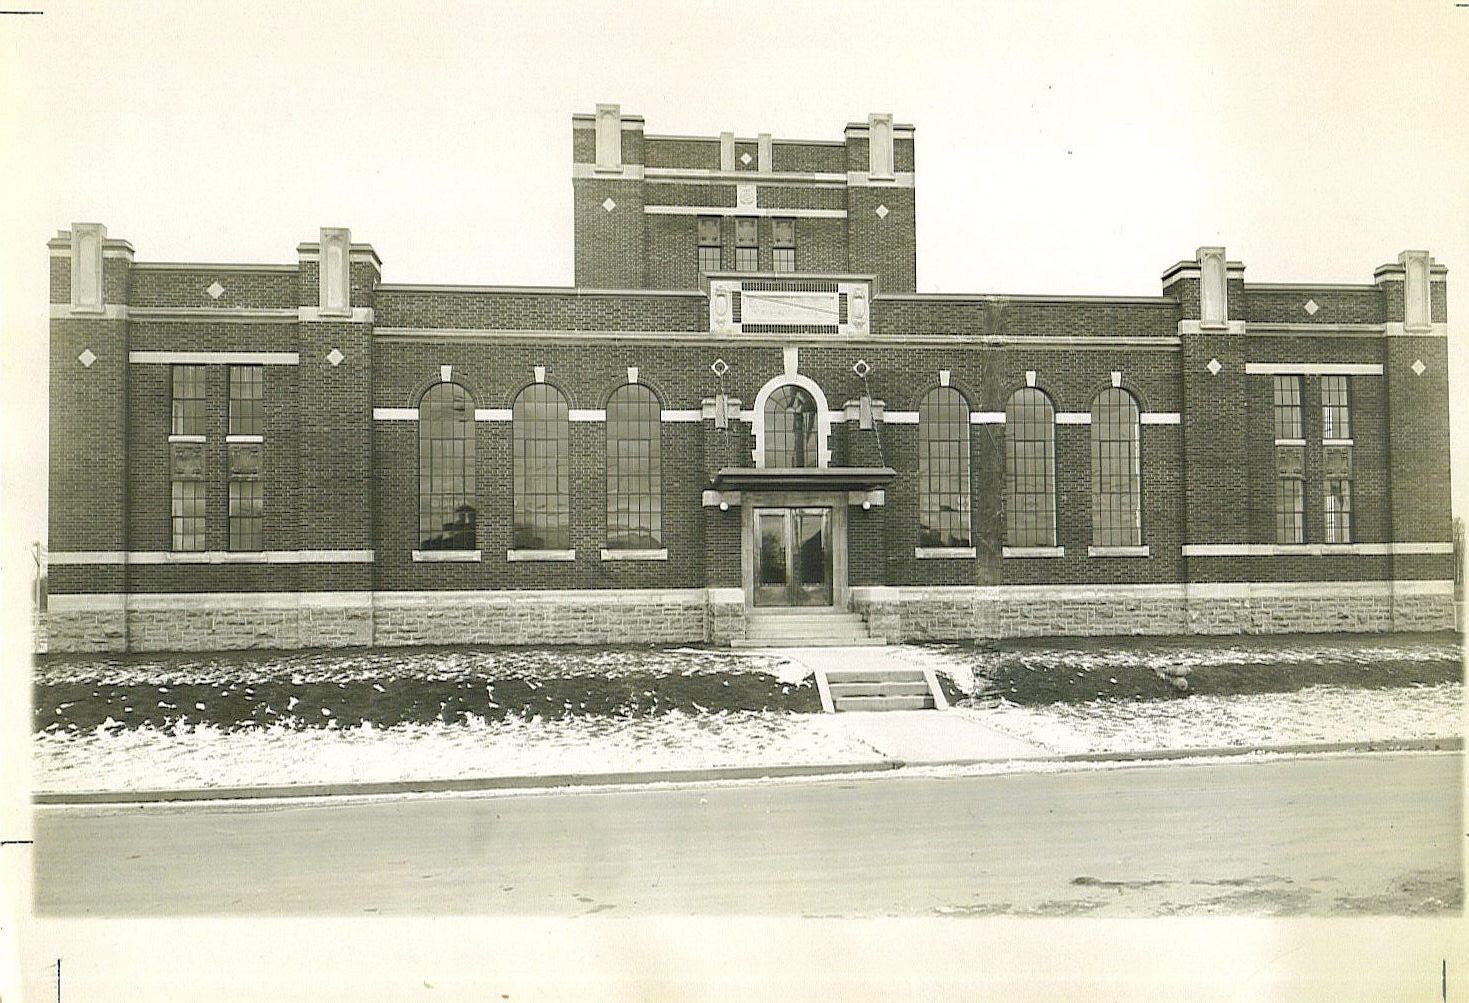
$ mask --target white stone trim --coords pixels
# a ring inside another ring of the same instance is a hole
[[[775,208],[752,206],[695,206],[673,205],[644,205],[644,214],[769,217],[822,218],[845,219],[848,215],[847,209]]]
[[[415,408],[387,407],[373,407],[373,420],[378,421],[417,421],[419,417],[419,410]],[[475,417],[478,421],[478,410]]]
[[[1354,439],[1350,438],[1323,438],[1322,443],[1323,446],[1354,446]]]
[[[623,163],[620,168],[606,167],[599,167],[593,164],[578,162],[572,164],[572,175],[573,179],[595,178],[601,180],[622,180],[639,181],[644,180],[646,172],[644,165]]]
[[[600,552],[600,560],[605,561],[668,561],[668,548],[650,549],[612,549],[602,548]]]
[[[1452,542],[1391,542],[1393,543],[1311,544],[1186,544],[1180,549],[1183,557],[1263,556],[1322,556],[1345,555],[1372,556],[1453,554]]]
[[[506,551],[506,562],[530,562],[535,561],[558,562],[570,562],[575,560],[576,554],[575,549],[542,549],[514,548]]]
[[[128,318],[135,321],[162,322],[195,322],[199,321],[239,323],[295,323],[298,319],[298,310],[290,308],[281,309],[269,308],[214,308],[208,307],[180,308],[132,307]]]
[[[1006,416],[1004,411],[972,411],[969,419],[971,424],[1005,424],[1006,420]]]
[[[264,439],[263,435],[255,434],[232,434],[226,436],[226,443],[257,444],[263,444]]]
[[[1275,446],[1295,446],[1304,447],[1307,441],[1303,438],[1277,438],[1273,441]]]
[[[850,187],[909,188],[915,187],[915,172],[894,172],[891,176],[881,177],[875,177],[868,172],[850,171],[845,174],[846,184]]]
[[[703,417],[701,409],[663,409],[660,413],[660,420],[665,423],[690,422],[701,422]]]
[[[507,422],[513,419],[513,408],[476,408],[475,413],[475,420],[489,422]]]
[[[433,563],[446,562],[457,562],[464,563],[482,561],[482,551],[477,549],[473,550],[422,550],[414,549],[412,553],[412,561],[417,562]]]
[[[207,442],[207,436],[195,434],[170,434],[166,440],[170,443],[203,443]]]
[[[753,175],[749,170],[731,171],[702,168],[662,167],[647,167],[643,173],[648,181],[695,183],[725,183],[748,182]],[[808,183],[841,184],[847,181],[848,174],[837,172],[771,172],[754,172],[759,184],[770,185]]]
[[[672,343],[720,347],[729,343],[732,335],[712,333],[708,330],[672,331],[602,331],[506,328],[378,328],[373,332],[376,341],[523,341],[537,343],[552,341],[598,346],[611,342]],[[886,334],[869,331],[859,334],[800,334],[801,343],[838,342],[850,348],[863,345],[944,346],[1015,346],[1028,348],[1065,347],[1074,350],[1102,350],[1114,352],[1118,349],[1179,352],[1182,339],[1171,335],[1152,338],[1039,336],[1020,337],[973,334],[936,334],[928,335]],[[734,337],[742,344],[785,345],[792,336],[787,334],[740,333]],[[703,292],[678,293],[682,296],[704,296]],[[653,290],[646,295],[661,295],[669,292]],[[587,291],[586,295],[599,295],[604,293]]]
[[[1177,412],[1141,412],[1139,416],[1141,425],[1181,425],[1181,414]]]
[[[919,411],[884,411],[882,418],[883,424],[918,424],[919,420]]]
[[[269,365],[299,365],[299,352],[197,351],[135,350],[129,352],[129,362],[139,364],[246,364]]]
[[[1055,414],[1055,423],[1058,425],[1090,425],[1092,422],[1092,415],[1090,411],[1082,412],[1067,412],[1057,411]]]
[[[1403,322],[1389,322],[1383,326],[1383,336],[1388,337],[1427,337],[1448,338],[1448,324],[1444,322],[1433,322],[1425,328],[1417,328],[1409,330]]]
[[[1383,369],[1380,363],[1310,363],[1288,362],[1246,362],[1244,371],[1249,375],[1382,375]]]
[[[1224,325],[1217,327],[1205,327],[1199,320],[1186,319],[1178,321],[1178,332],[1179,336],[1206,334],[1247,334],[1245,321],[1227,321]]]
[[[1064,557],[1065,551],[1064,546],[1002,546],[1002,558],[1057,558]]]
[[[976,548],[972,547],[915,547],[914,553],[915,559],[974,559],[976,555]]]
[[[569,408],[568,413],[568,420],[572,422],[606,422],[606,409],[579,409]]]
[[[1088,557],[1145,558],[1150,557],[1150,549],[1148,545],[1136,546],[1088,546]]]
[[[219,563],[242,561],[266,563],[373,563],[374,550],[297,550],[286,551],[52,551],[47,562],[53,565],[110,565],[133,564]]]
[[[372,324],[374,320],[374,309],[366,307],[351,307],[350,311],[339,315],[323,312],[320,307],[304,306],[298,308],[298,321],[303,322],[338,323],[361,323]]]
[[[129,308],[125,305],[107,304],[99,309],[85,309],[75,308],[69,304],[61,304],[51,303],[49,315],[52,319],[126,320],[129,316]]]

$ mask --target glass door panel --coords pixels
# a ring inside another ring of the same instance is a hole
[[[754,511],[755,531],[754,606],[829,606],[833,603],[831,536],[831,510],[827,508],[803,508],[799,509],[758,509]]]

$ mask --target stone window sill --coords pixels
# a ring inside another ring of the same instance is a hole
[[[168,437],[168,443],[204,443],[208,441],[206,435],[186,434],[170,434]]]
[[[1276,438],[1273,445],[1280,446],[1305,446],[1306,442],[1304,438]]]
[[[412,550],[412,558],[413,562],[478,562],[482,560],[482,550]]]
[[[165,561],[183,563],[208,563],[210,559],[210,553],[203,551],[168,551],[163,553]]]
[[[262,551],[229,551],[218,554],[218,558],[221,563],[267,563],[269,559],[266,553]]]
[[[915,547],[915,559],[974,559],[976,555],[976,549],[972,547]]]
[[[263,435],[255,434],[231,434],[226,436],[226,443],[251,443],[258,444],[263,443]]]
[[[1002,550],[1002,558],[1059,558],[1064,556],[1065,550],[1064,546],[1031,546],[1019,547],[1005,546]]]
[[[1345,446],[1349,447],[1354,446],[1354,438],[1323,438],[1322,443],[1323,447],[1341,446]]]
[[[1135,558],[1146,558],[1150,556],[1150,550],[1147,545],[1141,546],[1089,546],[1088,551],[1088,557],[1112,557]]]
[[[506,560],[510,562],[540,561],[561,562],[575,561],[576,553],[574,549],[557,550],[545,549],[511,549],[506,551]]]
[[[603,548],[600,553],[601,560],[606,561],[668,561],[668,552],[667,548],[653,549],[609,549]]]

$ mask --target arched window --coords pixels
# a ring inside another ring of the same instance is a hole
[[[1108,388],[1098,394],[1092,405],[1091,439],[1092,507],[1092,537],[1094,546],[1141,546],[1140,465],[1140,427],[1138,406],[1131,394],[1119,388]]]
[[[802,468],[819,466],[818,427],[818,413],[816,404],[810,393],[798,386],[788,384],[775,389],[766,400],[764,411],[764,461],[767,468]]]
[[[550,384],[538,383],[527,387],[517,396],[512,409],[513,527],[513,547],[523,549],[569,550],[569,424],[567,403],[561,393]]]
[[[629,384],[616,390],[608,401],[606,421],[607,479],[607,549],[661,549],[661,409],[658,399],[646,386]]]
[[[424,393],[419,405],[419,550],[474,550],[476,537],[475,458],[474,401],[463,387],[455,383],[439,383]]]
[[[1005,408],[1006,469],[1005,493],[1006,545],[1019,547],[1056,545],[1055,464],[1054,439],[1055,417],[1052,402],[1043,391],[1027,386],[1013,393]]]
[[[920,401],[918,429],[919,455],[919,547],[970,547],[970,524],[969,409],[962,395],[952,387],[940,387],[932,390]]]

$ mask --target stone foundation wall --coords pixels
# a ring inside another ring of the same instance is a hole
[[[546,595],[535,592],[499,593],[483,598],[470,594],[404,598],[389,596],[373,600],[373,643],[379,645],[486,644],[701,643],[706,640],[706,604],[703,589],[671,591],[562,592]]]

